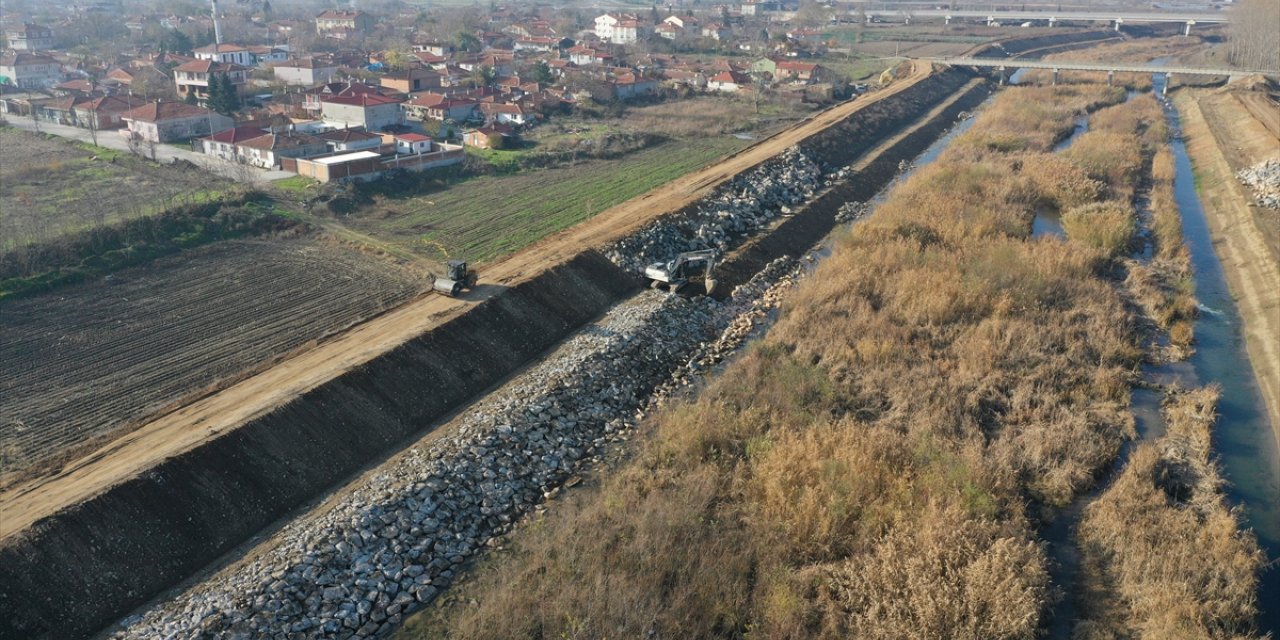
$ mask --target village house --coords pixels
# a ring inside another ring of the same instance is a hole
[[[325,140],[330,152],[341,152],[365,150],[371,149],[376,150],[382,145],[382,139],[380,135],[357,129],[336,129],[313,134],[318,138]]]
[[[263,127],[256,125],[247,125],[230,128],[200,139],[200,150],[205,154],[229,161],[239,161],[240,157],[237,148],[238,144],[248,140],[262,136],[266,131]]]
[[[329,83],[337,73],[339,66],[329,60],[312,57],[289,60],[275,65],[273,69],[273,74],[276,79],[290,85],[307,86]]]
[[[489,122],[519,126],[531,123],[537,119],[537,114],[532,112],[518,104],[508,103],[480,102],[479,110]]]
[[[369,33],[373,29],[375,22],[374,17],[362,11],[349,11],[327,10],[318,15],[315,20],[317,34],[323,37],[339,39],[347,39],[352,35],[360,35]]]
[[[120,115],[128,128],[121,131],[129,137],[148,142],[162,143],[209,135],[233,127],[235,122],[230,118],[204,108],[175,101],[156,101],[133,109]]]
[[[62,81],[63,77],[61,66],[58,60],[46,55],[18,51],[0,54],[0,75],[7,79],[7,84],[26,89],[37,89],[51,87]]]
[[[302,158],[322,155],[328,151],[327,141],[311,135],[294,132],[264,133],[263,134],[236,144],[237,154],[245,163],[262,168],[281,168],[283,160],[287,158]]]
[[[569,60],[572,64],[583,66],[599,64],[610,64],[614,57],[606,52],[597,50],[586,46],[576,46],[568,50]]]
[[[404,115],[400,105],[404,101],[398,98],[369,93],[362,94],[329,96],[321,99],[321,117],[328,126],[335,128],[361,127],[369,131],[380,131],[388,127],[403,125]]]
[[[250,67],[254,64],[252,52],[246,47],[240,45],[223,43],[224,44],[211,44],[194,50],[193,54],[196,59],[236,65],[243,67]]]
[[[707,89],[711,91],[728,92],[736,92],[751,83],[751,77],[741,72],[730,70],[726,70],[718,73],[707,80]]]
[[[407,155],[427,153],[432,152],[432,139],[422,134],[414,133],[402,133],[400,134],[384,134],[381,140],[385,143],[394,145],[396,154],[403,154]]]
[[[619,44],[634,44],[648,35],[650,28],[633,15],[622,14],[618,15],[605,14],[594,19],[594,34],[603,41]]]
[[[500,124],[494,124],[469,130],[463,133],[463,145],[483,149],[501,149],[509,147],[516,140],[515,131],[512,127]]]
[[[250,53],[252,62],[254,66],[268,65],[285,61],[290,57],[287,48],[267,45],[251,45],[247,47]]]
[[[462,122],[470,119],[476,114],[479,102],[470,98],[456,98],[437,93],[421,93],[414,96],[402,105],[407,117],[420,121],[431,120],[440,121],[451,120],[457,122]]]
[[[409,69],[402,71],[392,72],[380,77],[379,82],[382,87],[405,94],[439,88],[441,84],[441,74],[427,69]]]
[[[15,29],[6,30],[5,35],[11,49],[18,51],[27,51],[27,52],[53,49],[53,31],[48,27],[31,23],[24,23]]]
[[[189,95],[193,95],[199,100],[206,100],[209,96],[209,85],[211,78],[227,76],[238,93],[243,95],[247,85],[248,69],[240,65],[213,61],[205,59],[190,62],[174,68],[175,91],[180,98],[186,99]]]

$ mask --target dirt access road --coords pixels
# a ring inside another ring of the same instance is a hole
[[[1280,139],[1228,90],[1180,90],[1175,101],[1181,114],[1186,145],[1197,175],[1197,185],[1217,251],[1242,318],[1247,350],[1265,402],[1276,441],[1280,446],[1280,241],[1276,238],[1280,227],[1280,212],[1257,209],[1243,186],[1234,177],[1235,170],[1271,157],[1280,157]]]
[[[475,304],[572,257],[589,247],[600,247],[636,231],[652,221],[710,194],[718,185],[874,103],[899,92],[927,77],[933,70],[927,65],[917,63],[909,75],[880,91],[827,109],[723,160],[610,209],[581,224],[543,240],[529,248],[480,269],[483,285],[463,300],[428,295],[381,315],[267,370],[156,419],[87,456],[69,464],[56,474],[18,484],[0,493],[0,540],[22,531],[36,521],[89,498],[165,460],[210,441],[363,363],[367,362],[459,314]]]

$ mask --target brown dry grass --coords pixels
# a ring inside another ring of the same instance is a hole
[[[1236,514],[1224,503],[1221,493],[1222,480],[1212,458],[1211,435],[1218,390],[1213,387],[1172,394],[1162,408],[1169,435],[1156,442],[1139,447],[1116,482],[1086,510],[1079,533],[1091,605],[1076,631],[1077,638],[1240,638],[1251,633],[1256,610],[1256,580],[1265,558],[1250,533],[1241,532]]]
[[[832,255],[790,300],[778,325],[695,400],[682,403],[659,416],[632,461],[519,536],[519,552],[479,573],[478,607],[448,610],[447,633],[459,637],[738,637],[932,637],[961,633],[984,638],[1034,638],[1048,597],[1046,561],[1026,512],[1027,501],[1064,505],[1111,460],[1132,427],[1127,407],[1129,371],[1140,358],[1129,315],[1115,290],[1096,274],[1106,254],[1066,243],[1027,241],[1033,207],[1044,201],[1074,206],[1098,194],[1101,187],[1078,171],[1064,171],[1064,185],[1032,167],[1026,153],[1002,153],[963,137],[956,151],[911,177],[855,234],[841,239]],[[1046,152],[1077,113],[1115,95],[1104,88],[1069,88],[1047,126],[1025,116],[1012,125],[1017,148]],[[1025,113],[1021,89],[996,101],[971,137],[1010,135],[997,125],[1005,109]]]
[[[1142,358],[1134,318],[1113,279],[1115,247],[1082,239],[1034,241],[1029,238],[1032,214],[1041,205],[1073,210],[1097,202],[1133,217],[1129,203],[1107,197],[1133,191],[1134,172],[1107,170],[1096,180],[1072,156],[1048,154],[1078,113],[1116,100],[1106,87],[1010,89],[938,161],[916,172],[867,220],[837,242],[829,258],[789,297],[778,323],[697,397],[670,406],[643,426],[633,457],[514,536],[512,554],[489,559],[457,597],[476,600],[473,607],[442,605],[409,623],[406,637],[507,638],[679,637],[684,638],[927,638],[932,637],[1035,638],[1050,600],[1047,561],[1031,513],[1067,504],[1111,464],[1134,425],[1128,409],[1132,373]],[[1139,141],[1141,131],[1109,140]]]

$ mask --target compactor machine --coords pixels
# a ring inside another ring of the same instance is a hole
[[[678,292],[692,284],[701,284],[706,294],[711,294],[716,284],[712,274],[717,260],[715,250],[703,250],[682,253],[670,262],[650,264],[644,271],[651,288],[665,288],[673,292]]]
[[[470,291],[476,286],[478,279],[477,272],[473,269],[469,269],[467,261],[459,260],[448,260],[446,267],[446,277],[436,277],[433,284],[433,289],[440,294],[452,297],[458,296],[464,289]]]

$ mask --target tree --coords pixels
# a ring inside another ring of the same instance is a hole
[[[456,46],[459,50],[467,52],[478,52],[483,49],[483,45],[479,39],[473,34],[466,32],[459,32],[455,39]]]
[[[224,100],[222,96],[222,86],[218,76],[210,76],[206,91],[205,106],[210,109],[221,113]]]
[[[1239,67],[1254,69],[1280,69],[1280,39],[1276,35],[1276,27],[1280,22],[1280,4],[1274,0],[1240,0],[1229,11],[1228,40],[1228,59],[1230,63]]]
[[[491,65],[483,65],[473,69],[472,74],[472,79],[476,87],[486,87],[493,83],[496,78],[496,71]]]
[[[534,78],[536,82],[544,84],[550,84],[555,78],[553,73],[548,63],[544,60],[540,60],[534,65],[533,72]]]
[[[191,38],[185,33],[176,29],[167,29],[160,38],[157,46],[160,50],[174,53],[182,55],[191,55],[194,48],[194,44]]]
[[[829,10],[813,0],[809,0],[801,4],[794,17],[794,21],[798,24],[805,27],[815,27],[825,25],[830,21],[830,14]]]
[[[239,110],[242,105],[240,97],[235,86],[227,74],[222,74],[219,81],[221,85],[223,97],[223,102],[226,110],[221,113],[228,114]]]

